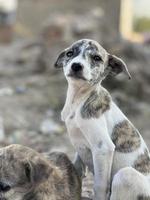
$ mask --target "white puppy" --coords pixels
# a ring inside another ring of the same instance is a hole
[[[150,155],[147,146],[136,128],[132,124],[112,100],[108,91],[101,86],[102,80],[108,75],[117,75],[123,71],[130,77],[128,70],[124,62],[117,57],[109,54],[96,41],[85,39],[76,42],[60,54],[55,64],[55,66],[59,68],[63,67],[64,73],[68,83],[68,89],[66,102],[62,112],[62,120],[65,121],[71,141],[77,152],[75,164],[78,170],[80,170],[86,165],[94,173],[94,200],[150,200]]]

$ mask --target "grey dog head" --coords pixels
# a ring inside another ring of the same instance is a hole
[[[35,191],[36,187],[42,183],[44,183],[52,173],[52,169],[47,160],[43,159],[40,154],[29,148],[19,145],[15,144],[0,149],[0,200],[21,200],[30,199],[24,197],[29,194],[31,191],[31,189]]]
[[[128,76],[130,80],[131,76],[129,72],[125,63],[119,58],[117,56],[111,55],[97,42],[93,40],[85,39],[76,42],[62,52],[61,52],[56,61],[55,66],[57,68],[63,68],[65,76],[66,76],[67,80],[78,80],[87,81],[94,84],[100,82],[108,75],[114,76],[122,72],[125,72]]]

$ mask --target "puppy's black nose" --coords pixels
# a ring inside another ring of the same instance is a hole
[[[6,192],[10,190],[11,188],[8,184],[1,182],[0,183],[0,192]]]
[[[78,63],[73,63],[71,67],[71,68],[73,72],[78,72],[82,71],[83,67],[82,64]]]

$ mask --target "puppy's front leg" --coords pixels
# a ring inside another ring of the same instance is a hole
[[[77,124],[80,129],[84,135],[84,136],[87,140],[90,146],[92,153],[93,157],[94,171],[94,191],[95,193],[94,200],[107,200],[109,199],[108,195],[109,196],[108,192],[110,187],[111,169],[113,160],[113,156],[115,147],[109,136],[107,128],[106,119],[102,116],[101,117],[97,119],[97,118],[84,119],[80,116],[78,115],[76,119]]]
[[[102,146],[100,148],[96,146],[92,149],[93,160],[94,168],[94,191],[95,195],[94,200],[108,200],[110,195],[110,185],[111,173],[111,169],[113,157],[114,148],[113,145],[109,144],[102,144]]]

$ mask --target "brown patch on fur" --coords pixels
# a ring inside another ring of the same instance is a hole
[[[99,116],[110,108],[110,101],[111,99],[109,93],[104,90],[103,90],[99,93],[96,91],[92,91],[87,99],[81,109],[81,116],[84,118],[99,118]]]
[[[124,121],[120,123],[115,126],[111,138],[112,136],[112,140],[116,147],[115,149],[116,151],[126,153],[131,152],[135,150],[140,147],[141,142],[140,137],[137,131],[132,125],[131,123],[126,120],[124,120]]]
[[[135,162],[133,167],[137,170],[142,173],[150,173],[150,158],[149,154],[147,150],[145,150],[144,154],[142,154],[139,156],[138,157],[136,161]]]

